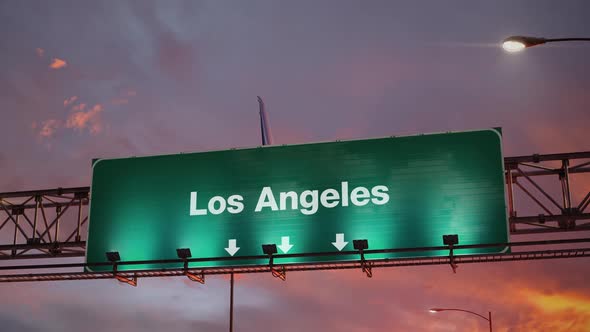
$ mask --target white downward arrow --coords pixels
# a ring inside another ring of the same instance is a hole
[[[336,242],[332,242],[332,244],[339,250],[337,251],[342,251],[342,249],[349,243],[344,241],[344,234],[342,233],[337,233],[336,236]]]
[[[281,245],[277,246],[282,252],[286,254],[293,246],[288,242],[290,241],[288,236],[283,236],[285,237],[281,237]]]
[[[236,246],[236,239],[229,239],[228,242],[228,247],[224,249],[232,256],[241,248],[237,247]]]

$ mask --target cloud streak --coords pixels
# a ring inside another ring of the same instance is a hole
[[[101,120],[101,114],[103,111],[103,106],[100,104],[95,104],[92,108],[85,112],[83,110],[75,112],[69,115],[66,122],[66,127],[76,130],[81,131],[88,129],[91,134],[95,135],[101,133],[103,130],[103,124]]]
[[[72,111],[77,111],[75,112],[84,111],[87,105],[86,103],[80,103],[76,105],[75,104],[72,108]]]
[[[78,98],[77,96],[73,96],[69,98],[66,98],[63,103],[64,106],[67,106],[74,103]]]
[[[53,137],[61,125],[61,121],[54,119],[50,119],[48,120],[42,121],[40,125],[40,129],[38,132],[38,136],[41,138],[49,138]],[[38,127],[35,124],[34,127]]]
[[[54,69],[59,69],[64,68],[67,66],[67,62],[64,60],[57,58],[53,58],[51,63],[49,66],[49,68]]]

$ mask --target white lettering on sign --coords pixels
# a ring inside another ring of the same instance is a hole
[[[331,209],[340,205],[347,208],[349,205],[361,207],[371,203],[375,205],[383,205],[388,203],[390,199],[388,186],[382,185],[377,185],[369,189],[362,186],[355,187],[349,191],[349,183],[345,181],[341,183],[340,191],[330,188],[321,191],[317,190],[305,190],[299,194],[295,191],[279,192],[277,197],[270,186],[263,187],[259,196],[257,202],[254,212],[259,212],[267,210],[274,211],[298,210],[305,215],[312,215],[318,212],[320,207]],[[207,208],[199,208],[197,191],[190,192],[190,205],[189,210],[190,216],[206,215],[210,213],[214,215],[218,215],[226,211],[232,214],[237,214],[243,212],[245,207],[243,202],[244,197],[240,195],[231,195],[227,199],[222,196],[214,196],[209,199],[207,203]]]
[[[212,214],[217,215],[222,213],[227,210],[229,213],[236,214],[241,212],[244,210],[243,197],[240,195],[232,195],[228,197],[227,202],[224,197],[218,196],[214,196],[209,200],[207,205],[207,209],[202,209],[197,208],[198,204],[198,199],[197,192],[190,192],[190,216],[205,215],[209,212]]]

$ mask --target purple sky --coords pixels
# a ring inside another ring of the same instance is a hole
[[[590,44],[543,45],[519,54],[507,54],[498,47],[502,38],[517,34],[547,37],[590,37],[590,3],[583,1],[247,1],[76,1],[0,2],[0,11],[0,192],[89,185],[91,158],[146,155],[251,146],[260,144],[256,95],[264,97],[277,144],[503,127],[506,156],[590,150],[588,131],[590,117]],[[456,276],[445,266],[377,270],[371,281],[357,271],[291,273],[283,284],[268,275],[244,276],[236,282],[236,331],[278,330],[283,331],[486,331],[485,323],[473,317],[453,313],[427,314],[426,308],[458,306],[481,312],[493,311],[498,331],[590,331],[590,288],[587,283],[588,259],[461,266]],[[140,288],[126,287],[111,280],[26,284],[0,284],[0,331],[218,331],[227,330],[228,281],[222,277],[210,277],[205,285],[194,285],[181,278],[162,280],[140,280]],[[590,188],[588,180],[574,190],[578,196]]]

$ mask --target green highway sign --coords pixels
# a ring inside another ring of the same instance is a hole
[[[94,162],[87,247],[87,263],[106,262],[105,252],[119,251],[122,261],[177,259],[176,248],[190,248],[193,258],[211,258],[205,262],[192,262],[189,267],[239,266],[268,264],[268,260],[218,260],[222,258],[262,255],[262,244],[276,244],[278,249],[276,264],[358,260],[358,255],[313,256],[280,258],[280,254],[329,253],[354,250],[352,240],[366,238],[370,249],[417,248],[443,245],[442,235],[459,234],[459,245],[501,243],[508,242],[501,137],[498,131],[490,130],[281,146],[275,146],[196,153],[115,159],[102,159]],[[371,254],[366,259],[447,255],[448,252],[424,252]],[[159,269],[180,266],[178,264],[119,265],[119,270]],[[506,248],[460,249],[456,254],[500,252]],[[109,266],[96,266],[93,271],[111,270]]]

